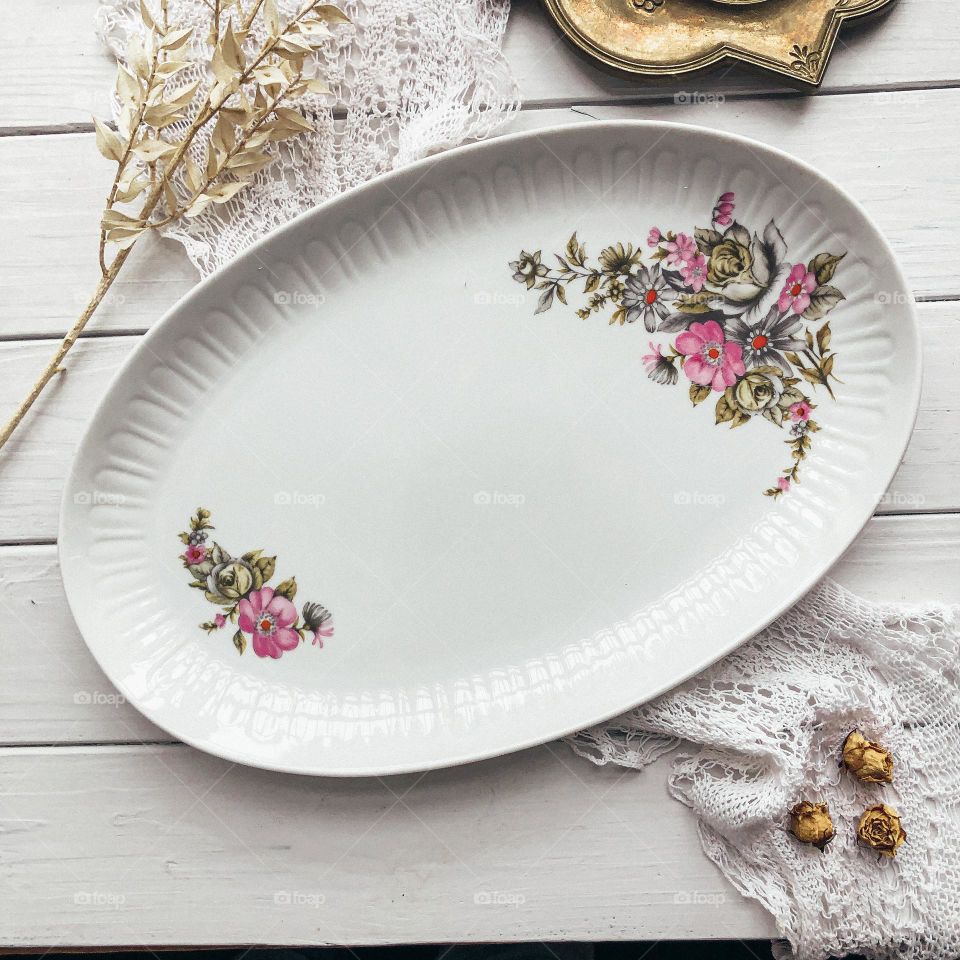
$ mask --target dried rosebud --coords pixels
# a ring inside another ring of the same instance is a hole
[[[827,844],[834,838],[835,833],[828,806],[823,803],[814,804],[808,801],[801,801],[790,810],[790,830],[797,840],[815,846],[822,851]]]
[[[898,848],[906,840],[906,832],[902,827],[899,815],[895,809],[885,804],[877,804],[865,810],[860,819],[857,829],[857,837],[863,843],[887,857],[894,857]]]
[[[842,760],[844,765],[854,776],[863,781],[873,783],[892,782],[894,761],[889,751],[879,744],[866,739],[859,731],[855,730],[848,735],[842,749]]]

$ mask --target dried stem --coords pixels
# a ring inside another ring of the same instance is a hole
[[[36,381],[30,392],[21,403],[13,415],[0,432],[0,448],[4,445],[30,409],[50,380],[61,371],[61,363],[76,341],[111,286],[132,248],[127,248],[119,252],[100,281],[94,294],[82,313],[62,341],[56,353]]]
[[[93,295],[82,313],[63,339],[57,351],[13,415],[0,432],[0,448],[2,448],[50,381],[61,369],[60,364],[74,344],[108,291],[133,248],[132,246],[119,251],[108,267],[101,261],[102,277]],[[171,170],[179,163],[196,134],[206,120],[194,123],[167,169]],[[154,186],[141,211],[141,217],[145,219],[151,215],[162,195],[162,182],[168,176],[166,172],[164,178]],[[103,250],[105,233],[101,229],[101,251]],[[116,193],[116,179],[111,194]]]
[[[213,0],[210,39],[213,50],[211,66],[219,81],[208,89],[185,132],[178,139],[166,143],[159,137],[162,127],[185,117],[181,111],[188,95],[181,90],[183,102],[164,99],[165,83],[185,62],[163,72],[164,56],[183,45],[191,30],[171,30],[167,0],[160,0],[159,24],[140,6],[152,47],[150,57],[136,58],[128,73],[118,73],[118,93],[126,111],[121,127],[123,139],[97,120],[97,144],[103,154],[117,164],[101,224],[98,255],[101,277],[93,296],[30,391],[0,433],[0,448],[4,445],[51,380],[109,290],[142,232],[197,214],[210,202],[223,202],[250,184],[255,173],[270,160],[264,143],[286,139],[312,128],[306,120],[280,105],[317,87],[303,77],[304,58],[318,41],[307,38],[325,35],[325,21],[347,19],[333,7],[311,0],[280,30],[273,0],[252,0],[235,33],[219,27],[227,3]],[[186,203],[180,202],[175,177],[200,132],[215,118],[219,121],[208,148],[207,168],[201,177],[187,164]],[[248,62],[238,49],[259,13],[267,10],[268,37]],[[136,218],[116,209],[116,204],[146,191]],[[232,96],[252,83],[257,93],[252,106],[241,92],[239,105],[221,116]],[[112,261],[107,260],[106,245],[113,241],[121,246]],[[167,204],[166,216],[156,216],[161,199]],[[275,53],[278,59],[258,70]],[[130,85],[135,84],[135,101]]]

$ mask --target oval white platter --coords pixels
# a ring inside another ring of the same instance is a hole
[[[622,712],[687,678],[749,638],[814,584],[861,529],[896,470],[914,421],[920,389],[920,350],[912,297],[889,248],[859,205],[813,169],[761,144],[681,125],[628,122],[572,126],[496,139],[415,164],[327,203],[267,238],[189,294],[146,336],[117,376],[86,433],[65,492],[59,537],[63,577],[71,608],[91,651],[122,694],[158,725],[189,744],[246,764],[309,774],[367,775],[424,769],[487,757],[545,741]]]

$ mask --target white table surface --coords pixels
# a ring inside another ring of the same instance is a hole
[[[701,853],[691,815],[666,795],[664,762],[641,774],[592,768],[557,743],[484,764],[418,776],[356,782],[313,780],[247,770],[176,744],[117,698],[87,652],[66,608],[56,560],[55,537],[59,493],[78,438],[111,374],[154,320],[196,281],[193,269],[175,244],[144,241],[67,363],[68,372],[49,390],[0,461],[0,947],[340,943],[346,944],[537,939],[747,938],[771,936],[774,925],[758,906],[741,898]],[[903,0],[887,18],[844,32],[819,96],[800,96],[772,80],[733,69],[659,86],[608,75],[587,65],[562,42],[534,0],[517,0],[505,45],[525,102],[514,129],[604,117],[653,117],[692,122],[754,136],[816,164],[867,206],[901,257],[920,305],[926,369],[921,411],[911,446],[879,512],[833,573],[841,582],[869,597],[960,602],[960,165],[957,160],[960,95],[960,6],[951,0]],[[111,171],[94,150],[90,113],[105,115],[113,67],[93,36],[94,0],[20,0],[0,8],[0,413],[19,400],[96,284],[95,228]]]

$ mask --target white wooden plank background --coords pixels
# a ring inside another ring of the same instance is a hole
[[[97,0],[21,0],[0,6],[0,125],[12,130],[91,129],[91,113],[106,114],[114,66],[95,38],[93,13]],[[696,90],[729,96],[746,96],[772,92],[795,93],[778,79],[724,66],[718,71],[676,83],[642,81],[618,77],[588,64],[573,52],[545,16],[537,0],[514,0],[503,50],[516,76],[525,108],[631,100],[672,99],[675,92]],[[960,11],[952,0],[903,0],[887,15],[844,31],[838,43],[838,55],[826,74],[823,91],[901,90],[955,85],[960,74],[960,49],[955,41],[960,25]],[[796,95],[798,112],[805,101]]]
[[[600,118],[628,117],[679,120],[750,136],[795,153],[832,176],[864,204],[898,252],[916,294],[920,299],[945,299],[960,290],[960,173],[953,148],[954,128],[946,119],[960,117],[960,89],[815,97],[808,101],[786,98],[682,106],[662,105],[569,108],[522,111],[513,130]],[[17,334],[48,335],[64,331],[88,299],[98,277],[93,237],[112,170],[95,151],[92,134],[66,134],[57,136],[13,136],[0,139],[0,233],[6,248],[0,267],[0,300],[8,324]],[[144,330],[195,282],[195,271],[176,246],[163,242],[144,244],[112,289],[110,302],[96,314],[90,330]]]
[[[666,797],[664,763],[639,775],[592,768],[555,744],[470,767],[382,781],[336,782],[281,776],[236,767],[176,744],[116,696],[84,647],[64,603],[54,544],[58,499],[74,447],[108,379],[142,334],[196,279],[178,246],[152,241],[138,251],[59,380],[0,459],[0,843],[0,947],[274,943],[369,943],[530,939],[603,939],[770,936],[773,925],[758,907],[741,899],[702,855],[688,811]],[[560,39],[534,0],[516,0],[504,45],[525,102],[514,129],[604,117],[660,117],[743,133],[793,152],[820,167],[861,200],[893,243],[921,303],[926,375],[918,429],[881,510],[834,571],[839,581],[866,595],[884,599],[960,601],[960,362],[956,348],[960,321],[960,177],[956,160],[960,73],[960,7],[949,0],[902,0],[890,16],[844,34],[820,96],[801,97],[772,80],[734,69],[669,84],[639,83],[589,67]],[[94,230],[109,171],[93,149],[89,113],[105,113],[113,66],[93,37],[94,0],[23,0],[0,7],[0,414],[16,402],[86,297],[96,277]],[[676,102],[677,93],[708,94],[710,101],[691,106]]]

